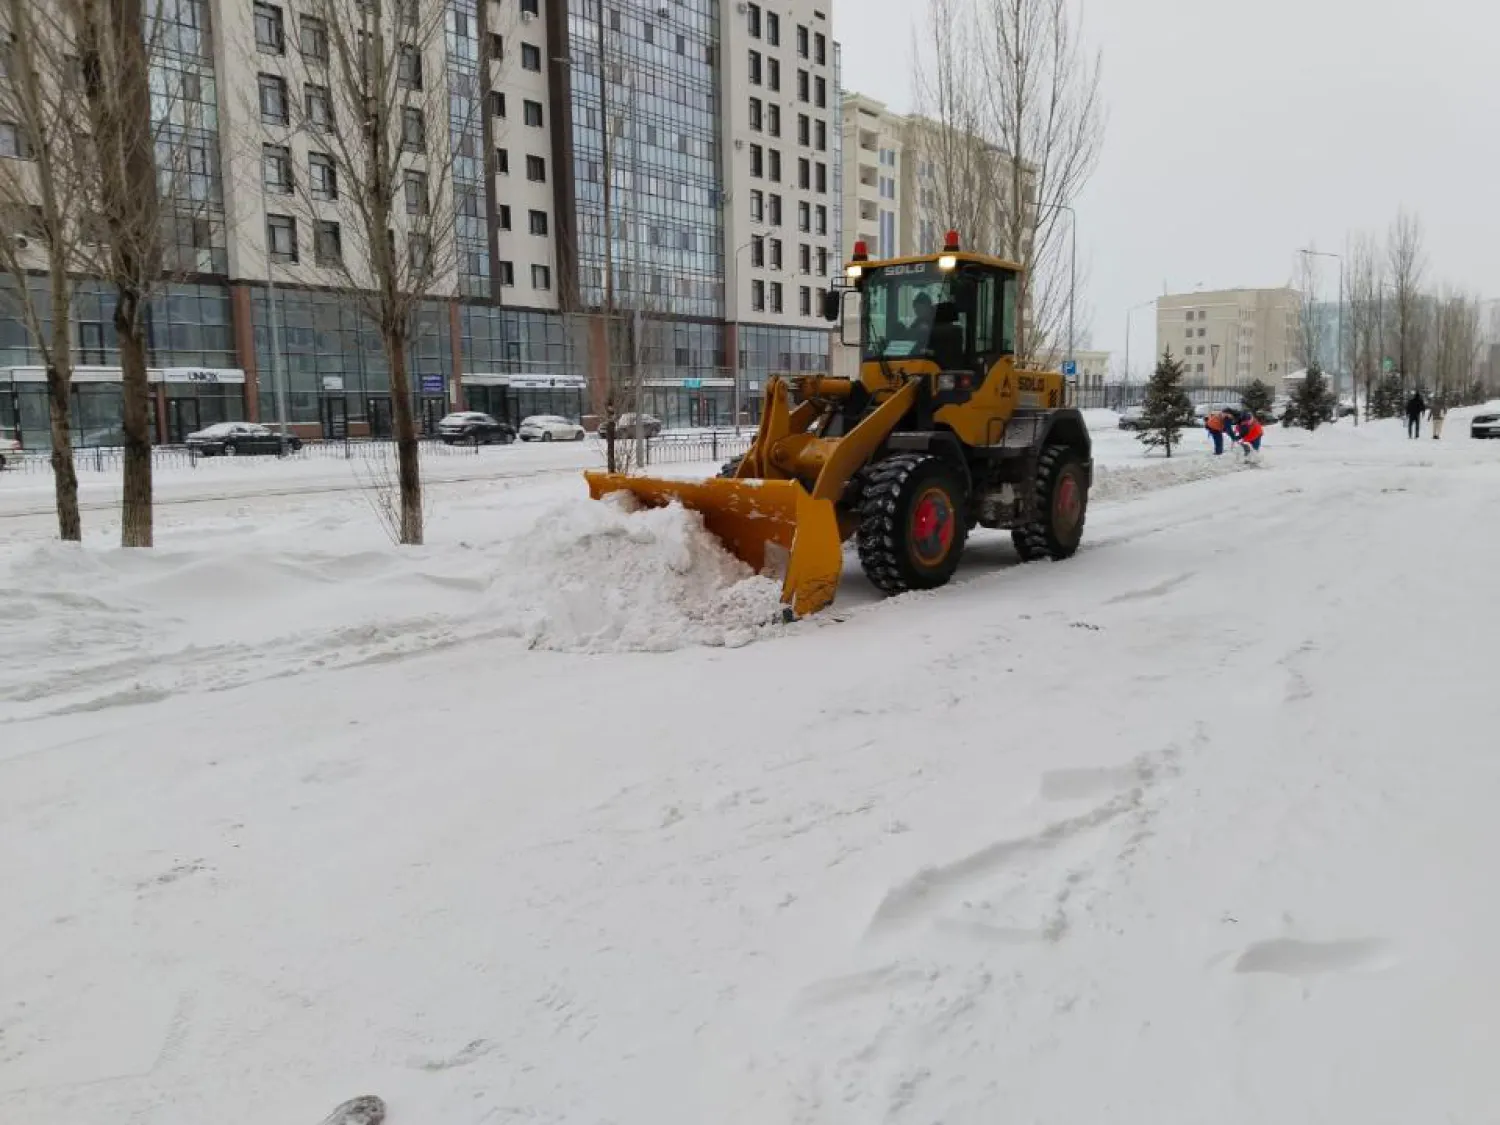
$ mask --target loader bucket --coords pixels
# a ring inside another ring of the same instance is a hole
[[[798,618],[819,611],[834,601],[842,570],[842,544],[836,511],[832,502],[814,499],[797,481],[717,478],[703,481],[650,478],[586,471],[591,496],[596,500],[612,492],[627,491],[647,506],[660,507],[676,502],[702,516],[705,527],[719,539],[724,547],[759,574],[776,561],[773,546],[785,552],[786,564],[781,602]]]

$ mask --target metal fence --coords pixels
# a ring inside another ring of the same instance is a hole
[[[343,460],[385,460],[394,458],[395,442],[383,440],[352,439],[341,441],[310,442],[283,457],[243,455],[237,458],[205,457],[186,446],[156,446],[151,451],[153,469],[196,469],[206,461],[216,465],[256,466],[288,461],[304,463]],[[737,435],[731,431],[668,432],[647,440],[646,464],[690,464],[700,462],[716,462],[745,453],[752,439],[750,430]],[[422,461],[515,455],[519,443],[508,446],[451,445],[435,439],[421,439],[418,444]],[[122,472],[125,452],[122,447],[92,447],[73,451],[75,472],[105,474]],[[5,472],[51,474],[51,453],[38,451],[6,459]],[[603,456],[603,442],[591,434],[585,447]],[[537,448],[564,449],[569,445],[548,445]]]
[[[1078,387],[1075,392],[1076,405],[1081,409],[1109,409],[1119,411],[1144,403],[1147,387],[1145,382],[1134,382]],[[1183,387],[1193,405],[1231,404],[1241,401],[1245,388],[1237,385],[1215,386],[1203,386],[1188,384]]]

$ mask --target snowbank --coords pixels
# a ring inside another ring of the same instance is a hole
[[[320,669],[358,666],[482,640],[513,637],[534,648],[583,653],[668,651],[692,645],[735,646],[747,643],[780,617],[779,586],[727,554],[695,514],[676,507],[631,514],[618,504],[567,499],[544,509],[531,525],[497,539],[399,551],[331,535],[321,551],[235,537],[145,552],[87,549],[52,543],[0,553],[0,650],[0,720],[156,701],[187,691],[220,690]]]

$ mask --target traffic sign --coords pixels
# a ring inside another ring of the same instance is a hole
[[[1069,360],[1062,363],[1062,374],[1067,377],[1076,377],[1077,373],[1077,366],[1076,361]]]
[[[423,374],[420,378],[420,389],[423,394],[441,394],[445,391],[444,378],[441,374]]]
[[[693,390],[702,389],[702,379],[684,379],[681,386],[685,389]]]
[[[1387,373],[1393,372],[1394,362],[1391,357],[1384,357],[1382,363],[1382,370]]]

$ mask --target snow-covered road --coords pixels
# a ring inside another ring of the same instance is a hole
[[[853,575],[834,613],[739,646],[593,654],[526,647],[482,569],[546,563],[512,551],[525,526],[578,489],[567,479],[467,484],[440,508],[435,545],[413,562],[379,546],[356,497],[308,498],[251,533],[232,508],[201,514],[146,563],[25,543],[2,548],[0,638],[0,1119],[81,1125],[311,1122],[354,1093],[383,1094],[394,1125],[502,1122],[774,1125],[785,1123],[1403,1122],[1490,1120],[1497,1092],[1487,1046],[1500,1038],[1500,909],[1490,873],[1500,840],[1500,717],[1483,622],[1500,600],[1500,447],[1466,441],[1404,442],[1381,426],[1276,437],[1261,470],[1217,472],[1199,455],[1170,475],[1208,478],[1167,488],[1156,467],[1105,474],[1082,553],[1066,564],[1019,567],[1005,537],[979,536],[955,586],[882,603]],[[497,590],[544,601],[535,576]],[[321,659],[288,639],[334,638]]]

